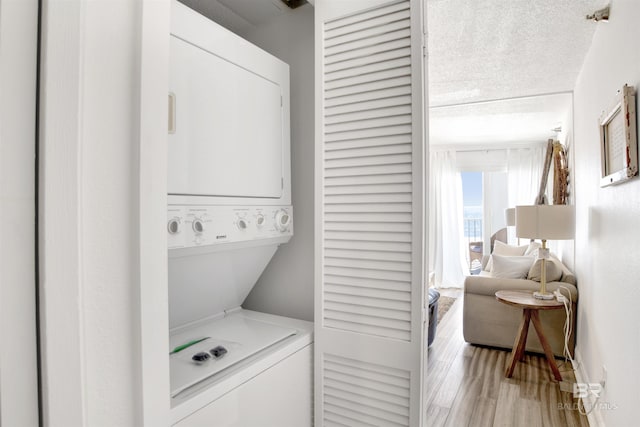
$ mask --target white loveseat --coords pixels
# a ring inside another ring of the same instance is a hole
[[[502,275],[495,265],[488,265],[489,257],[484,256],[482,264],[484,269],[479,275],[466,277],[464,288],[463,327],[464,340],[470,343],[508,349],[512,349],[522,315],[522,310],[497,301],[494,294],[500,290],[520,290],[533,292],[539,290],[540,286],[539,278],[536,274],[535,268],[531,268],[526,278],[514,278],[496,277]],[[548,262],[548,277],[554,280],[547,281],[547,291],[552,292],[561,287],[567,288],[573,301],[572,330],[568,343],[569,351],[573,354],[575,339],[575,316],[578,294],[575,275],[560,261],[553,254]],[[540,312],[540,318],[546,336],[555,355],[563,357],[564,339],[563,327],[566,317],[564,308],[557,310],[544,310]],[[526,347],[526,351],[541,353],[544,352],[531,323]],[[520,261],[508,256],[501,259],[497,255],[493,260],[508,261]],[[567,290],[562,289],[563,294],[567,295]],[[533,265],[533,255],[528,255],[531,259]],[[537,275],[539,277],[539,265]]]

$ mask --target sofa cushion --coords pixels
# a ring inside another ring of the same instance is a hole
[[[559,281],[561,280],[563,274],[562,263],[557,259],[551,256],[546,263],[546,282]],[[541,270],[542,260],[538,258],[533,264],[528,272],[527,279],[539,282],[541,281]]]
[[[509,245],[497,240],[494,242],[494,246],[492,256],[489,260],[486,266],[486,271],[491,271],[492,263],[492,259],[493,255],[512,256],[520,256],[524,255],[526,250],[528,249],[529,245],[515,246]]]
[[[493,264],[491,270],[491,275],[495,278],[522,279],[526,278],[534,261],[534,258],[530,256],[504,256],[495,254],[492,256],[493,260]]]

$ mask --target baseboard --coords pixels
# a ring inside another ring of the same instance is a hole
[[[573,367],[577,383],[590,383],[584,367],[583,359],[578,348],[574,350],[575,355]],[[596,408],[587,415],[588,422],[590,427],[606,427],[602,416],[601,411]],[[595,405],[595,397],[590,395],[589,398],[582,398],[582,403],[584,408],[591,408],[594,403]]]

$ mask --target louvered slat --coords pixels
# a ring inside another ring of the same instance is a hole
[[[410,274],[398,271],[389,271],[373,270],[335,266],[328,266],[324,268],[327,275],[333,275],[365,279],[378,279],[388,281],[388,280],[400,282],[405,282],[410,278]]]
[[[327,239],[325,242],[325,248],[342,249],[364,250],[383,251],[391,251],[409,253],[411,252],[411,245],[408,243],[376,242],[366,241],[344,240],[335,240]]]
[[[327,293],[336,294],[343,294],[351,296],[369,298],[367,297],[410,302],[410,293],[393,290],[371,288],[343,285],[336,285],[329,283],[327,283],[325,288]]]
[[[330,98],[325,101],[325,105],[328,107],[336,107],[353,103],[359,103],[388,98],[398,97],[408,95],[411,93],[410,87],[402,86],[391,87],[390,88],[383,87],[379,89],[367,91],[339,97]]]
[[[336,309],[338,304],[372,308],[376,309],[380,307],[390,311],[405,311],[410,302],[406,302],[379,298],[369,298],[360,296],[346,295],[338,293],[333,294],[329,292],[327,292],[326,300],[328,303],[327,309]],[[384,318],[389,316],[380,316]]]
[[[366,260],[352,258],[348,259],[326,257],[325,260],[327,266],[338,267],[345,267],[361,269],[391,271],[410,272],[410,264],[402,262],[394,261]]]
[[[403,105],[389,106],[385,108],[379,108],[367,111],[363,111],[362,109],[348,113],[344,113],[331,117],[327,117],[326,124],[329,125],[334,125],[349,122],[355,122],[365,120],[370,120],[385,117],[400,115],[409,114],[411,110],[408,104]]]
[[[327,153],[334,151],[344,150],[358,148],[367,148],[381,146],[403,144],[410,142],[410,134],[404,133],[405,134],[387,135],[383,135],[360,139],[339,141],[327,142],[324,147],[324,152]]]
[[[370,74],[380,72],[387,70],[391,70],[402,67],[406,68],[410,66],[410,58],[405,56],[379,63],[373,63],[364,65],[359,67],[336,70],[325,74],[325,83],[331,83],[341,79],[354,78],[361,78],[364,80],[357,80],[361,82],[366,80]]]
[[[354,204],[358,203],[362,204],[385,203],[411,203],[411,194],[387,194],[383,193],[381,194],[369,194],[347,195],[325,195],[325,202],[327,204],[340,205],[346,203],[350,203]]]
[[[393,79],[403,77],[409,76],[411,71],[409,65],[379,70],[372,72],[349,77],[337,78],[327,82],[325,86],[325,91],[332,91],[342,88],[382,81],[387,82]]]
[[[406,27],[406,22],[398,21],[395,27],[388,26],[383,28],[388,31],[373,34],[368,37],[362,37],[360,33],[354,37],[352,32],[350,38],[344,40],[340,43],[335,43],[335,40],[331,40],[325,48],[325,55],[334,58],[339,57],[339,55],[353,51],[357,51],[361,52],[366,49],[372,46],[404,39],[410,38],[410,28]]]
[[[411,173],[411,164],[396,164],[394,165],[379,165],[363,167],[326,169],[324,172],[326,177],[343,177],[360,176],[383,175],[391,175]]]
[[[335,222],[326,222],[325,229],[329,231],[354,231],[377,232],[399,233],[406,232],[411,232],[411,227],[405,223],[392,223],[360,222],[353,223]]]
[[[333,204],[325,203],[325,211],[331,213],[331,212],[338,213],[412,213],[412,205],[409,203],[380,203],[358,204],[345,203],[339,204]]]
[[[341,249],[325,248],[324,252],[324,256],[328,258],[333,257],[339,257],[343,259],[360,259],[386,261],[394,261],[410,263],[411,261],[411,255],[403,252],[380,251],[364,250],[357,250]]]
[[[411,213],[386,213],[384,214],[372,212],[367,212],[365,213],[327,213],[325,216],[325,222],[328,223],[340,222],[347,223],[367,222],[390,223],[408,223],[411,219]]]
[[[405,340],[406,334],[403,330],[407,325],[391,325],[379,322],[375,319],[371,319],[365,316],[346,315],[340,312],[337,313],[326,310],[326,314],[332,315],[325,320],[324,327],[342,330],[346,330],[360,334],[364,334],[374,337],[383,337],[398,340]],[[344,316],[348,318],[340,318]]]
[[[341,284],[352,286],[370,287],[376,289],[396,290],[410,292],[410,283],[405,280],[405,276],[398,277],[398,275],[367,275],[357,274],[358,270],[352,270],[336,268],[328,268],[325,275],[326,283]]]
[[[362,147],[340,150],[335,150],[325,153],[325,159],[328,160],[355,158],[364,158],[376,156],[387,156],[399,154],[411,154],[411,144],[396,144],[389,146],[378,146]]]
[[[325,355],[324,366],[325,387],[323,389],[323,401],[325,408],[325,417],[330,418],[336,414],[338,422],[349,422],[354,419],[357,424],[351,423],[347,425],[358,425],[357,421],[379,426],[407,426],[409,421],[409,396],[410,382],[408,372],[372,364],[354,361],[350,359],[328,355]]]
[[[394,114],[396,115],[389,114],[382,116],[356,120],[351,121],[344,123],[327,124],[325,128],[325,134],[335,134],[343,132],[348,132],[365,129],[371,129],[392,126],[410,123],[407,118],[406,112],[405,114]]]
[[[387,40],[381,43],[363,44],[359,46],[355,45],[342,52],[331,55],[327,55],[325,63],[328,67],[329,66],[343,62],[347,62],[352,63],[355,59],[365,58],[386,52],[396,51],[400,49],[404,49],[410,46],[410,37],[404,37],[393,40]],[[371,63],[369,60],[365,63]]]
[[[397,3],[370,11],[362,14],[354,15],[350,17],[332,21],[325,24],[325,41],[330,43],[331,40],[343,35],[356,33],[360,31],[364,31],[368,29],[387,26],[391,23],[401,21],[406,22],[410,19],[410,15],[408,2],[397,2]]]
[[[330,49],[339,46],[359,41],[360,40],[372,39],[384,34],[398,30],[407,28],[407,21],[403,19],[400,19],[395,21],[391,20],[384,25],[370,27],[357,31],[349,32],[339,36],[334,36],[325,40],[325,53],[330,52]]]
[[[411,153],[403,153],[401,148],[399,153],[396,153],[383,155],[363,156],[339,159],[325,159],[325,165],[326,169],[341,168],[347,168],[367,166],[385,165],[408,164],[410,165]]]

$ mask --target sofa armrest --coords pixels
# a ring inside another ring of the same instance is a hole
[[[464,283],[464,290],[465,294],[472,294],[489,296],[494,297],[496,292],[502,290],[514,290],[529,291],[533,292],[539,290],[541,283],[525,279],[513,279],[497,278],[485,275],[467,276]],[[552,292],[562,286],[570,290],[572,301],[576,302],[578,298],[577,288],[572,284],[564,282],[551,282],[547,284],[547,291]],[[566,290],[562,292],[566,295]]]
[[[567,283],[575,286],[577,283],[575,275],[568,268],[560,259],[553,255],[552,256],[556,261],[557,259],[557,264],[561,267],[562,271],[562,276],[560,280],[565,283]]]

